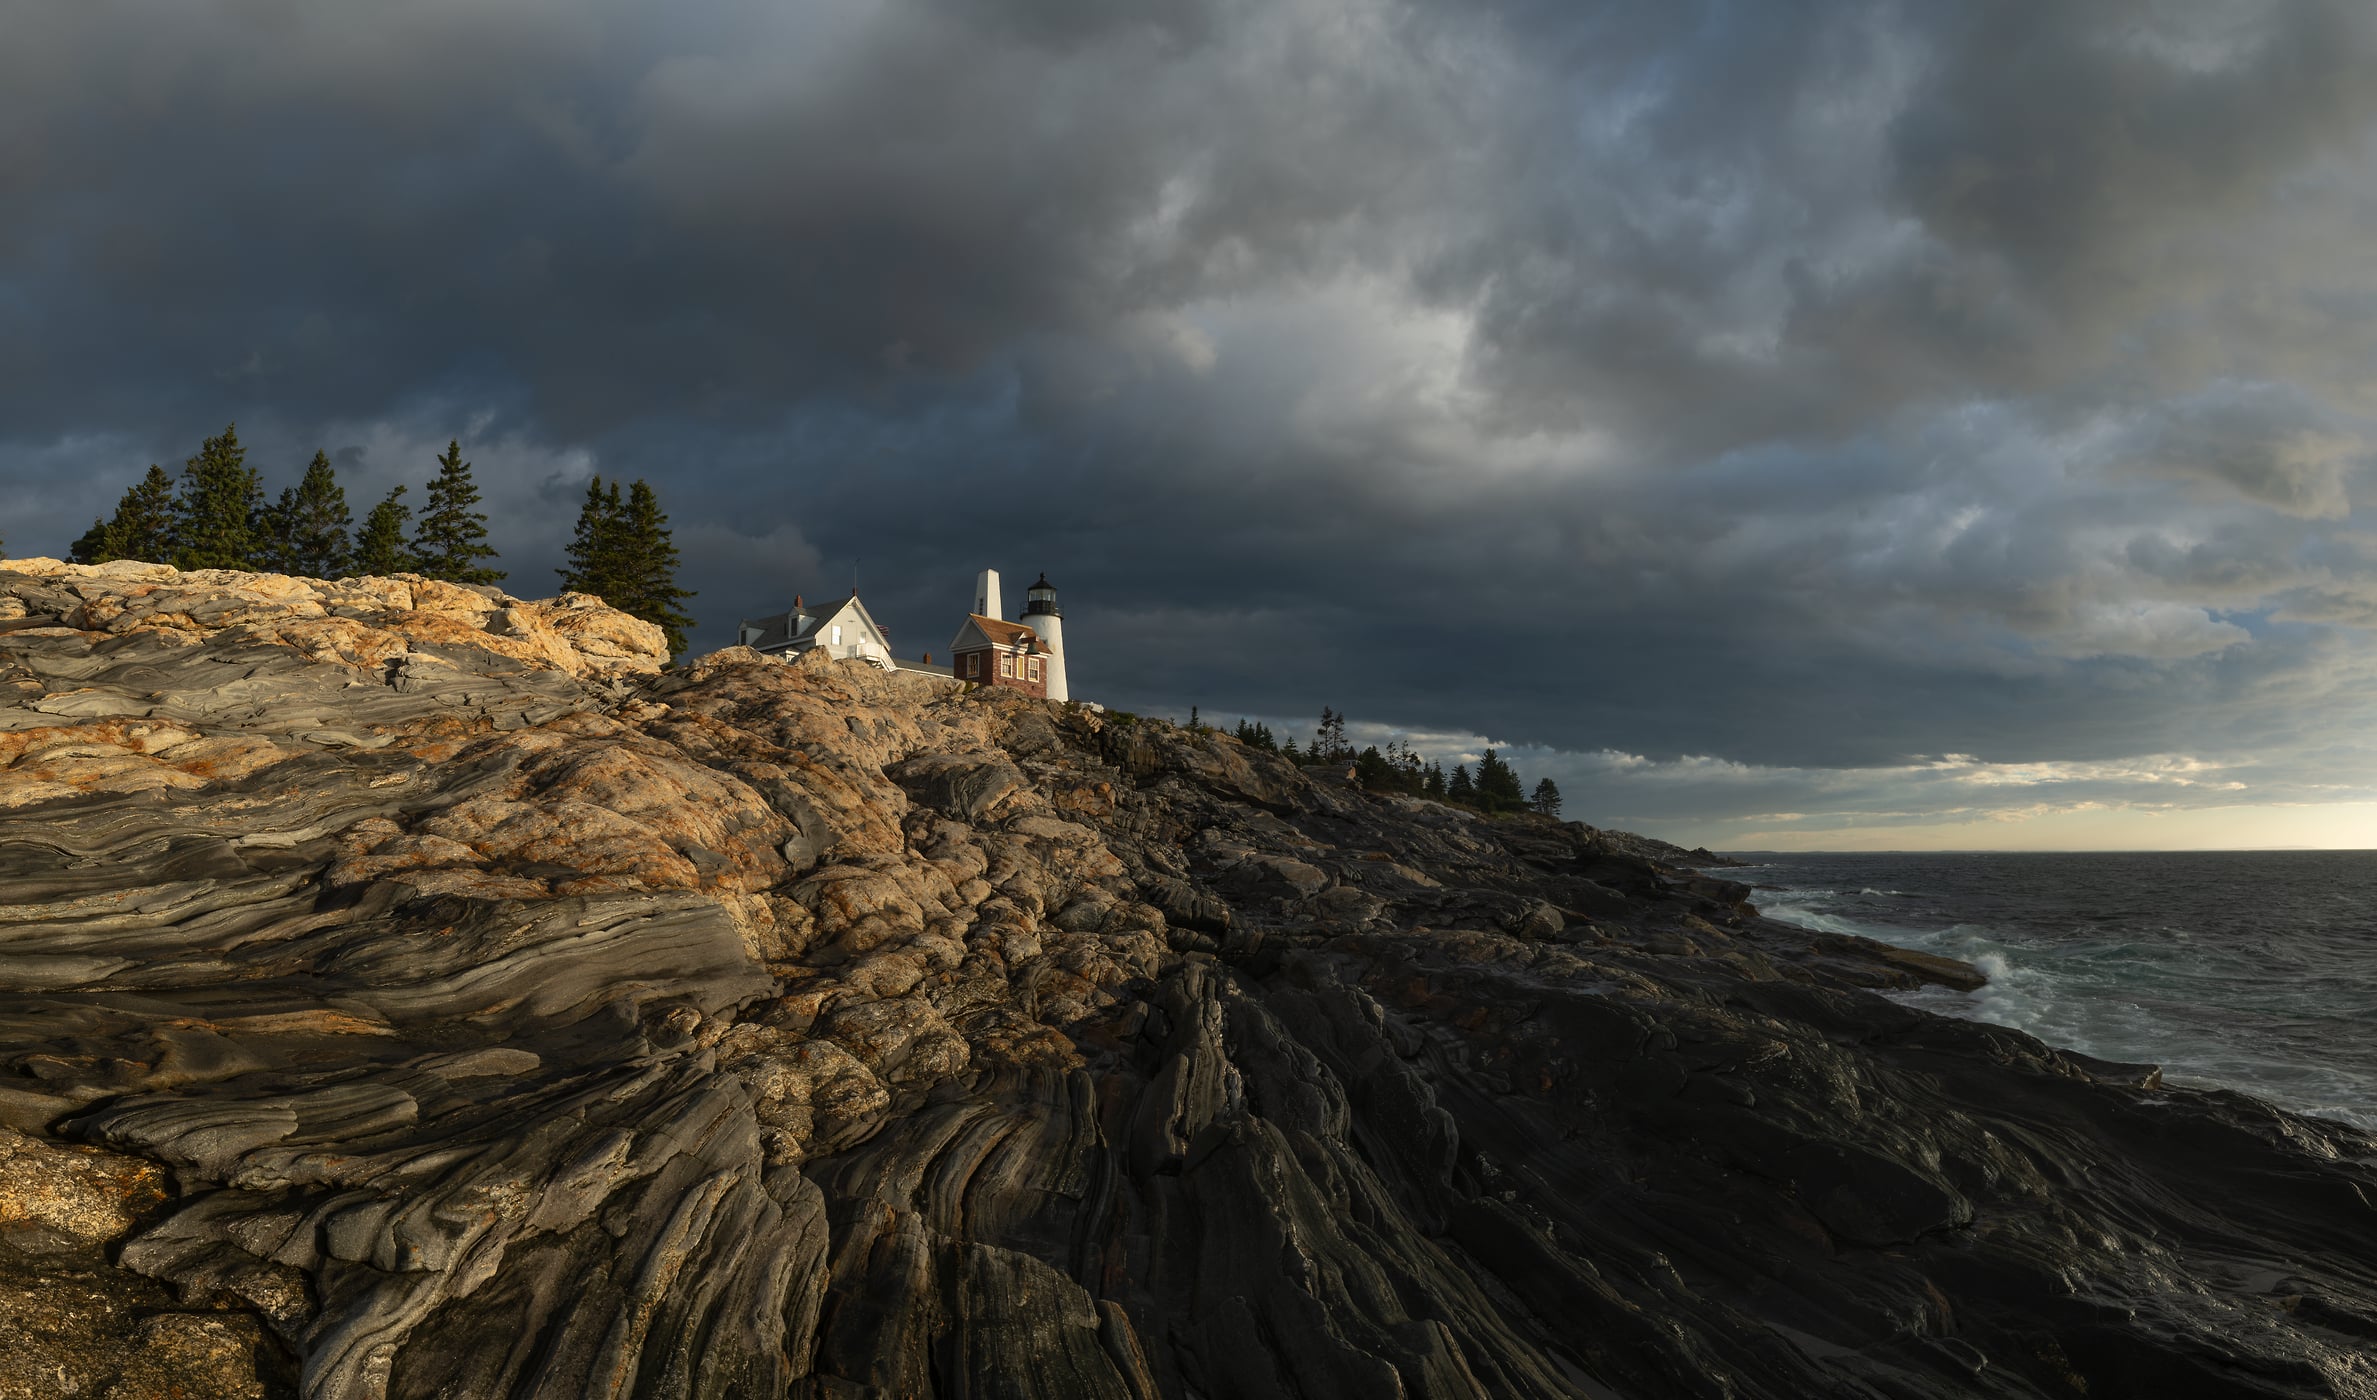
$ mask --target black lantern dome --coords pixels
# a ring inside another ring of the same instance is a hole
[[[1061,611],[1057,603],[1056,591],[1042,572],[1036,583],[1027,590],[1027,604],[1024,611],[1026,616],[1037,615],[1061,617]]]

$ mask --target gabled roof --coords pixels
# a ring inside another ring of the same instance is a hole
[[[743,619],[739,622],[738,636],[742,629],[756,629],[759,634],[749,645],[760,647],[784,643],[800,636],[814,620],[814,615],[808,609],[795,609],[783,614],[755,619]]]
[[[761,635],[749,645],[759,649],[782,645],[817,636],[823,626],[855,610],[856,618],[888,646],[888,641],[882,629],[872,618],[856,594],[821,606],[800,606],[770,617],[742,620],[740,626],[759,628]]]
[[[976,645],[998,645],[1030,650],[1039,647],[1038,634],[1023,625],[969,613],[952,647],[952,652],[971,649],[967,642],[967,630],[975,631],[980,640]]]
[[[857,594],[853,593],[839,604],[825,612],[824,617],[830,619],[854,611],[859,619],[880,638],[888,636],[873,618]]]
[[[776,630],[781,632],[788,630],[796,633],[801,629],[796,626],[786,627],[804,620],[814,620],[824,615],[822,609],[796,605],[782,613],[740,620],[740,626]]]

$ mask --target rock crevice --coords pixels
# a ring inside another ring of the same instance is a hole
[[[1369,794],[1218,737],[808,656],[793,665],[734,650],[664,674],[656,633],[583,597],[534,602],[407,578],[336,583],[17,560],[0,571],[0,1123],[0,1331],[67,1339],[0,1357],[5,1384],[69,1363],[80,1393],[131,1394],[177,1365],[186,1395],[581,1396],[2345,1396],[2377,1393],[2377,1143],[2351,1130],[1906,1008],[1878,993],[1976,976],[1968,967],[1760,920],[1741,887],[1667,862],[1679,853],[1614,832]]]

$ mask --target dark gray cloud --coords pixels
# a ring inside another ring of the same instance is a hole
[[[2363,252],[2377,227],[2372,22],[2360,4],[2229,0],[2024,8],[1937,0],[1472,6],[1375,0],[620,5],[514,0],[333,11],[287,3],[85,4],[17,16],[0,57],[0,532],[13,552],[60,549],[149,460],[175,461],[233,417],[276,475],[328,447],[363,497],[420,477],[450,435],[477,461],[518,587],[549,579],[587,473],[650,476],[674,514],[708,645],[736,619],[860,580],[904,650],[941,649],[977,567],[1057,576],[1084,691],[1133,708],[1288,717],[1331,703],[1461,754],[1493,739],[1601,795],[1575,804],[1678,834],[1947,829],[2012,813],[2145,813],[2353,799],[2367,782],[2377,558],[2353,514],[2369,483],[2377,307]]]

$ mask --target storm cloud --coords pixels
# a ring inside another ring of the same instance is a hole
[[[37,6],[11,18],[0,70],[0,535],[11,553],[57,553],[139,473],[234,419],[275,485],[325,447],[361,498],[422,477],[449,436],[476,462],[515,588],[545,589],[589,473],[651,478],[674,517],[704,648],[730,641],[735,620],[858,584],[904,652],[942,648],[981,566],[1061,584],[1077,692],[1128,709],[1296,720],[1329,704],[1453,760],[1495,742],[1563,783],[1571,815],[1728,844],[2156,844],[2185,811],[2189,844],[2263,844],[2273,810],[2348,813],[2377,794],[2377,538],[2357,528],[2376,428],[2377,23],[2359,3],[2152,0],[2043,8],[1927,0],[1491,5],[1355,0],[842,0],[633,6],[552,0],[339,7],[259,2]]]

